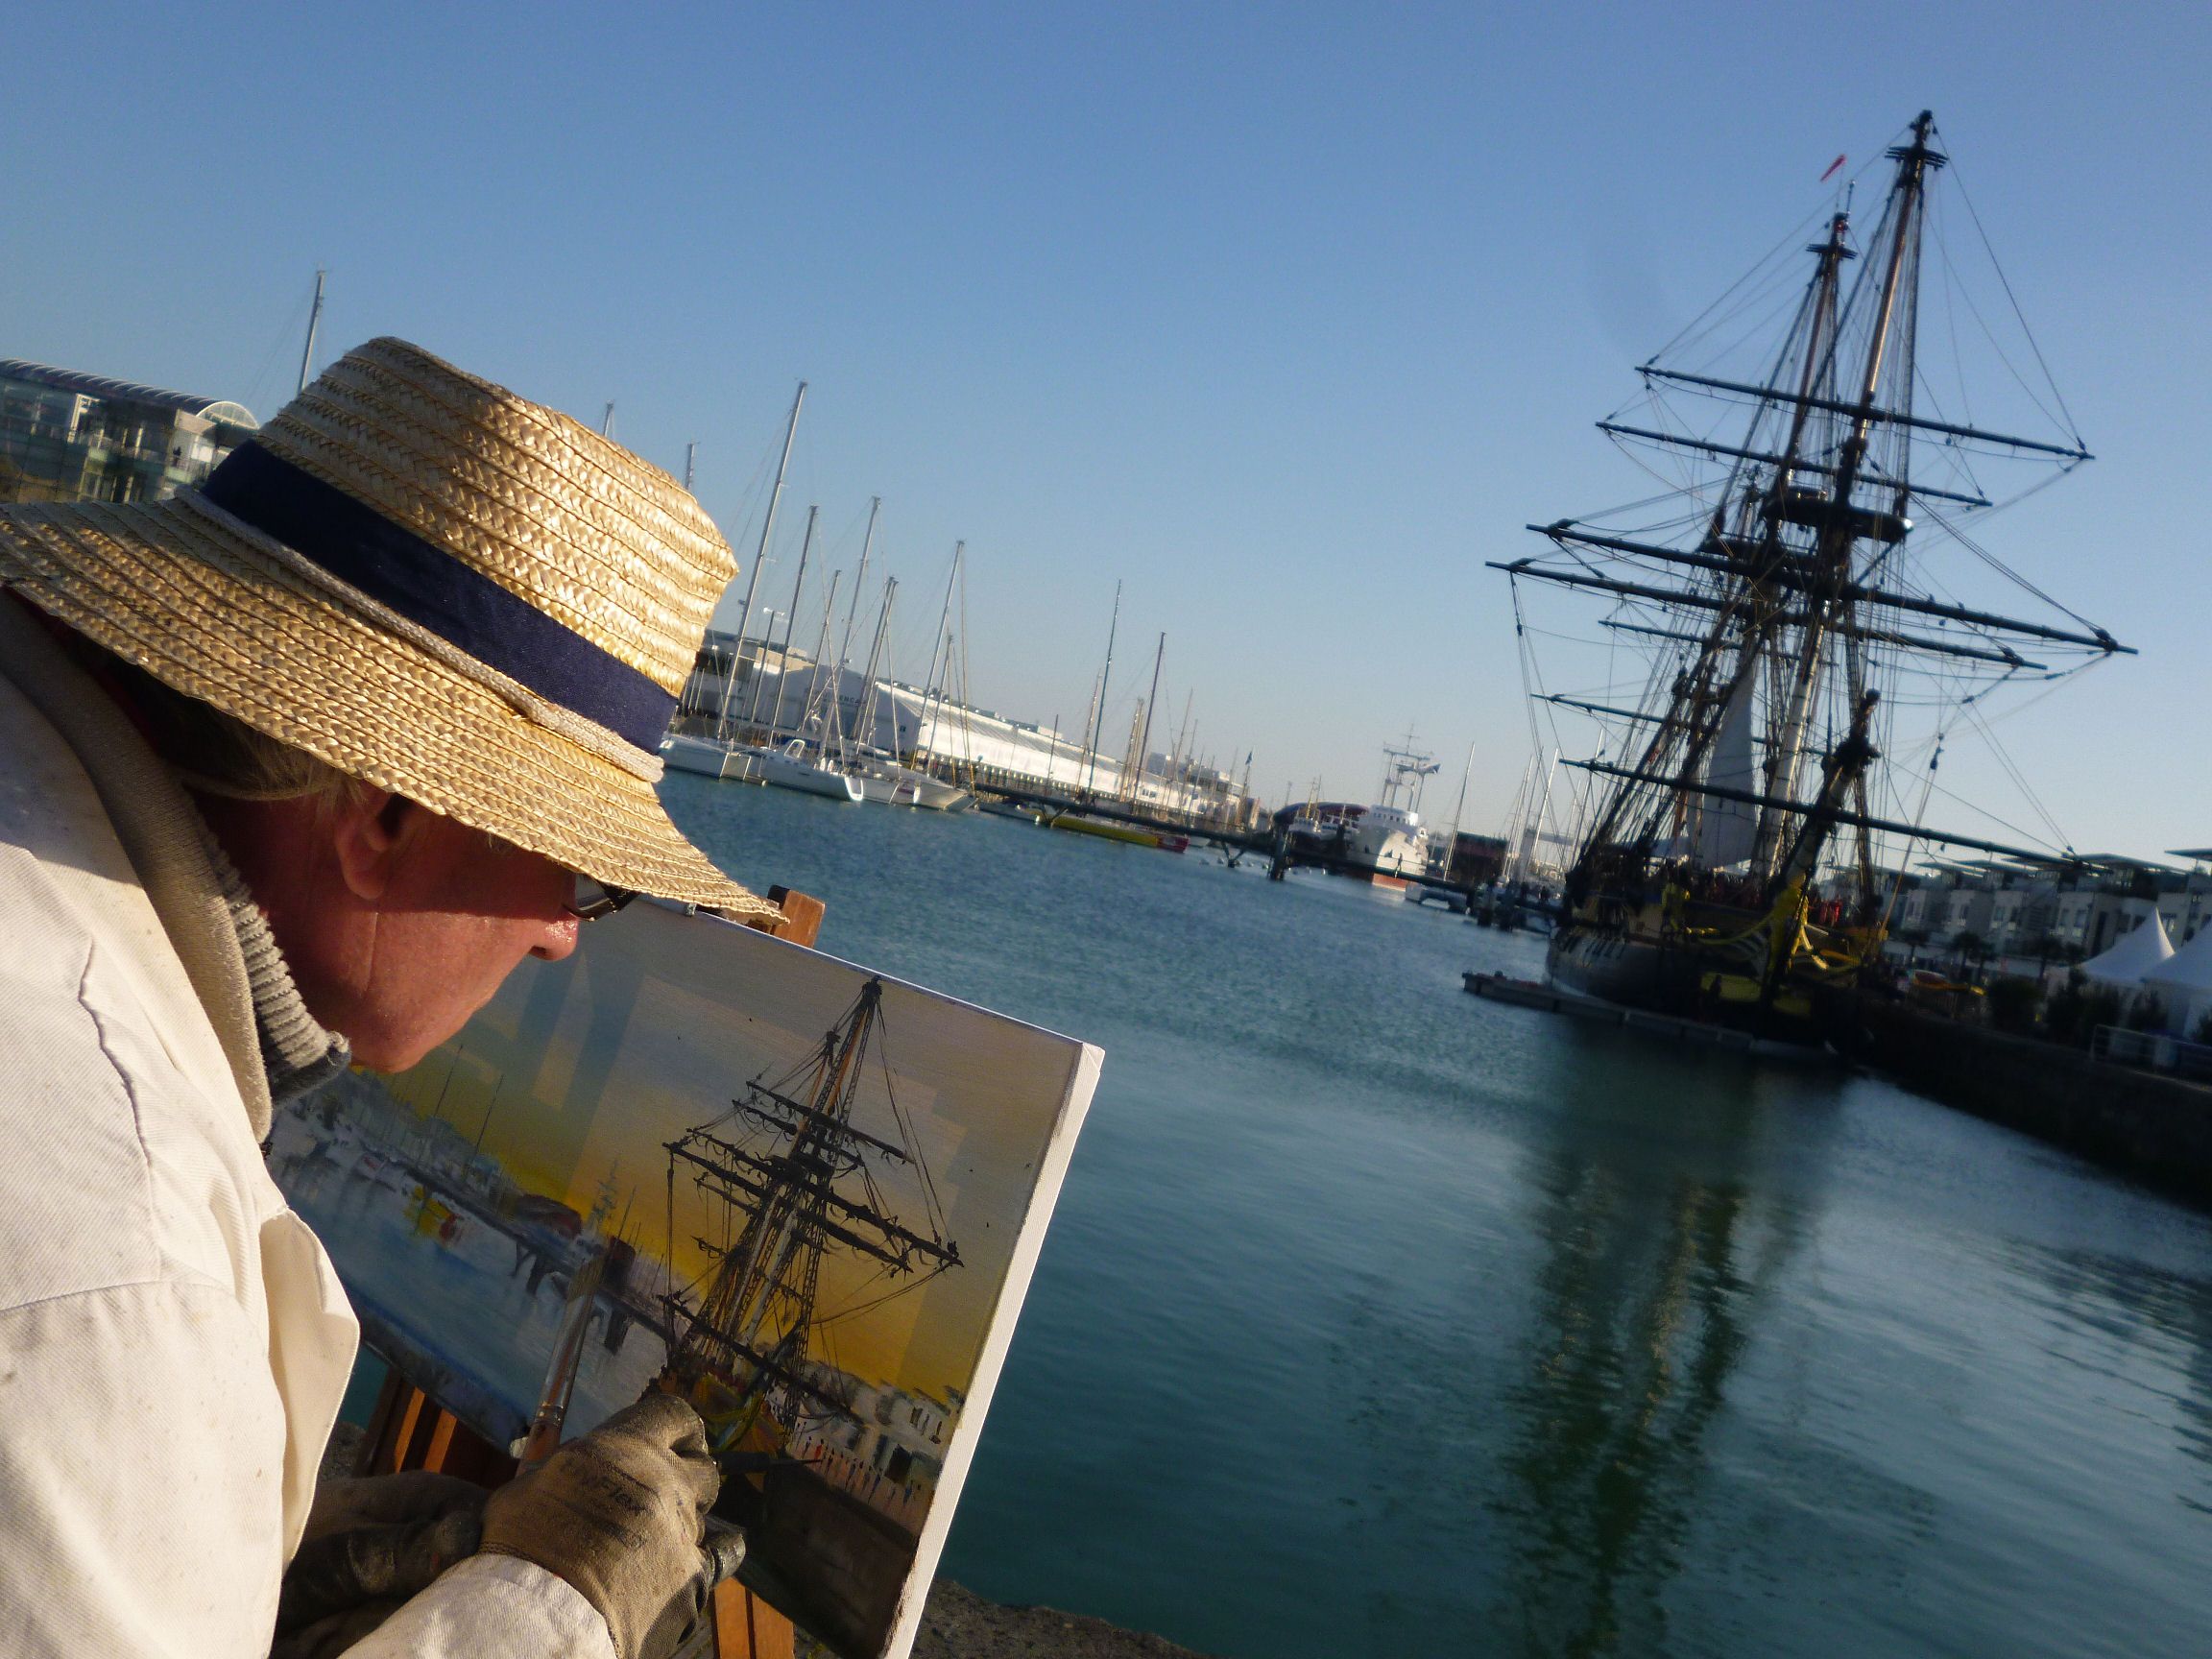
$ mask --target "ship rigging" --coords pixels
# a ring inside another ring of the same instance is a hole
[[[1931,215],[1932,185],[1948,165],[1926,111],[1885,157],[1894,165],[1880,215],[1862,245],[1846,199],[1825,211],[1803,285],[1787,284],[1776,257],[1642,367],[1640,398],[1598,426],[1669,490],[1611,514],[1528,526],[1551,544],[1546,553],[1492,565],[1508,575],[1532,704],[1594,718],[1607,734],[1599,754],[1571,761],[1591,779],[1550,964],[1555,980],[1600,997],[1752,1023],[1767,1032],[1806,1022],[1817,988],[1849,984],[1880,950],[1898,868],[1917,843],[1952,844],[2036,862],[2065,861],[2070,852],[1931,828],[1926,820],[1942,736],[2003,685],[2062,676],[2129,649],[2004,565],[1977,538],[1978,523],[2092,458],[2030,337],[2015,362],[1984,311],[1966,306],[2008,372],[2025,418],[2003,427],[1975,424],[1963,393],[1922,357],[1924,290],[1946,297],[1937,321],[1955,342],[1961,332],[1945,219]],[[1601,623],[1613,644],[1646,654],[1640,687],[1580,695],[1546,686],[1534,661],[1523,584],[1611,599]],[[1957,596],[1932,548],[1965,554],[2033,596],[2045,614],[2016,617]],[[1745,317],[1778,301],[1790,308],[1781,343],[1749,359]],[[1892,754],[1929,760],[1913,801]]]
[[[837,1318],[914,1289],[962,1263],[957,1245],[946,1238],[943,1208],[880,1049],[883,982],[873,977],[807,1057],[780,1075],[755,1078],[727,1113],[667,1143],[671,1260],[679,1176],[687,1177],[713,1213],[735,1223],[734,1237],[693,1239],[709,1262],[694,1308],[680,1291],[666,1298],[673,1342],[662,1385],[689,1396],[708,1421],[718,1451],[773,1454],[799,1419],[849,1410],[833,1368],[809,1362],[822,1330]],[[823,1310],[821,1277],[825,1257],[834,1253],[866,1270],[866,1286],[851,1306]],[[874,1046],[888,1133],[873,1134],[853,1123]]]

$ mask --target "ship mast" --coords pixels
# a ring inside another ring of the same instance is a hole
[[[1703,636],[1687,636],[1701,646],[1696,662],[1678,679],[1675,697],[1658,721],[1635,770],[1647,774],[1660,771],[1678,743],[1681,749],[1671,815],[1678,830],[1684,825],[1708,751],[1732,703],[1754,692],[1767,639],[1801,618],[1780,608],[1771,577],[1786,550],[1780,538],[1785,516],[1769,509],[1751,568],[1740,593],[1708,603],[1714,617]],[[1833,214],[1826,240],[1810,248],[1817,260],[1799,317],[1775,371],[1778,377],[1793,353],[1799,360],[1797,396],[1788,434],[1779,453],[1698,443],[1693,446],[1775,467],[1775,481],[1769,500],[1779,506],[1796,471],[1808,469],[1801,452],[1815,389],[1825,370],[1832,373],[1843,262],[1855,257],[1846,244],[1848,213]],[[1755,525],[1753,492],[1729,490],[1716,508],[1700,553],[1688,554],[1620,539],[1575,533],[1567,521],[1541,530],[1565,546],[1567,541],[1641,555],[1729,575],[1742,570],[1747,532]],[[1631,783],[1615,791],[1598,824],[1592,845],[1613,841],[1623,814],[1641,796]],[[1623,588],[1627,596],[1678,600],[1674,591]],[[1754,435],[1767,408],[1764,402],[1752,421]],[[1730,534],[1731,506],[1743,522]],[[1733,653],[1734,667],[1722,678],[1722,666]]]
[[[1928,143],[1933,114],[1924,109],[1912,125],[1912,143],[1891,150],[1898,168],[1886,216],[1890,232],[1877,313],[1873,323],[1855,412],[1835,470],[1832,498],[1819,530],[1807,597],[1807,615],[1779,737],[1769,757],[1769,793],[1794,797],[1815,685],[1833,622],[1849,622],[1853,602],[1846,591],[1854,548],[1863,534],[1874,526],[1852,503],[1877,409],[1876,397],[1898,306],[1899,286],[1910,257],[1917,266],[1919,217],[1926,175],[1945,161]],[[1777,863],[1786,814],[1763,815],[1753,868],[1770,872]],[[1900,351],[1901,412],[1910,413],[1913,308],[1909,312]],[[1810,410],[1811,384],[1800,389],[1791,433],[1800,432]],[[1783,517],[1786,472],[1776,485],[1775,519]],[[1905,477],[1898,478],[1897,506],[1906,500]]]

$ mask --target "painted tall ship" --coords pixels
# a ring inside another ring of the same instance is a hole
[[[866,1385],[823,1361],[822,1273],[826,1256],[836,1254],[867,1269],[873,1300],[911,1291],[962,1262],[957,1245],[947,1239],[933,1186],[894,1095],[880,1103],[898,1136],[876,1135],[854,1125],[854,1108],[864,1087],[888,1091],[888,1073],[870,1055],[881,1016],[882,981],[874,978],[808,1057],[781,1076],[756,1078],[724,1115],[668,1142],[671,1231],[676,1182],[688,1179],[724,1223],[722,1238],[694,1239],[710,1263],[700,1284],[664,1299],[673,1341],[660,1386],[687,1397],[706,1420],[715,1451],[745,1481],[725,1481],[725,1508],[748,1523],[775,1470],[803,1462],[791,1448],[826,1425],[854,1416],[854,1396]],[[893,1191],[909,1194],[911,1214],[897,1213]]]
[[[1631,404],[1598,425],[1667,490],[1594,517],[1528,526],[1552,544],[1546,553],[1493,565],[1510,576],[1526,671],[1534,665],[1524,583],[1601,601],[1602,646],[1637,663],[1593,697],[1529,687],[1556,731],[1559,709],[1599,723],[1599,754],[1572,762],[1589,775],[1548,971],[1562,988],[1792,1041],[1815,1039],[1822,989],[1850,987],[1879,956],[1904,865],[1938,845],[2048,866],[2068,853],[1986,839],[1926,822],[1944,737],[1980,726],[1994,692],[2064,676],[2128,648],[2006,566],[1978,538],[1981,519],[2091,459],[2002,279],[1987,311],[1959,290],[1963,255],[1988,247],[1969,203],[1935,191],[1947,164],[1926,111],[1887,153],[1887,193],[1863,242],[1852,222],[1850,184],[1818,210],[1802,284],[1794,237],[1639,371],[1644,386]],[[1920,349],[1929,335],[1955,345],[1964,334],[1996,357],[2008,430],[1971,423],[1961,381]],[[1957,596],[1991,576],[2008,579],[2045,613],[2015,618]],[[1778,344],[1760,317],[1788,318]]]

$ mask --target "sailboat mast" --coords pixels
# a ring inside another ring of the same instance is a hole
[[[780,720],[785,685],[789,671],[789,645],[803,593],[804,582],[819,513],[819,504],[810,505],[790,603],[786,612],[782,644],[778,649],[777,691],[769,730],[769,741],[773,744]],[[747,718],[748,723],[757,723],[761,677],[756,672],[754,695]]]
[[[842,571],[833,569],[810,670],[808,696],[800,715],[802,730],[811,725],[818,731],[817,740],[825,754],[830,747],[830,733],[823,729],[816,713],[822,702],[823,667],[829,634],[831,627]],[[837,682],[832,682],[830,707],[834,709]],[[781,694],[777,709],[781,712]]]
[[[890,621],[898,580],[894,577],[886,579],[881,608],[864,676],[864,682],[855,713],[854,738],[866,746],[874,746],[876,732],[875,709],[877,699],[878,669]],[[894,702],[893,749],[895,753],[897,733],[896,703]]]
[[[1554,748],[1545,774],[1541,796],[1537,801],[1533,825],[1524,830],[1526,847],[1522,874],[1523,879],[1541,855],[1545,827],[1548,820],[1550,798],[1560,757],[1559,751]]]
[[[1122,583],[1118,581],[1111,621],[1105,661],[1100,675],[1093,728],[1086,735],[1090,753],[1084,788],[1089,791],[1094,784],[1097,743],[1102,740],[1102,729],[1116,637],[1118,630],[1118,608],[1122,589]]]
[[[857,610],[863,591],[868,564],[880,506],[880,496],[871,497],[870,512],[854,583],[841,637],[835,670],[835,689],[832,694],[831,709],[837,741],[841,748],[845,737],[842,710],[842,690]]]
[[[317,337],[325,301],[326,270],[318,266],[312,305],[300,370],[298,391],[304,392],[309,382]]]
[[[1463,769],[1462,781],[1455,802],[1450,833],[1447,839],[1442,872],[1449,878],[1455,854],[1466,796],[1471,780],[1473,759],[1476,744],[1471,740]]]
[[[1080,790],[1085,768],[1085,757],[1088,752],[1093,722],[1097,710],[1100,685],[1098,677],[1094,676],[1081,729],[1081,744],[1077,755],[1071,761],[1071,783]]]
[[[1118,796],[1125,802],[1133,800],[1134,779],[1138,763],[1136,757],[1144,711],[1141,699],[1139,704],[1133,708],[1130,727],[1125,742],[1120,781]]]
[[[957,635],[959,645],[959,669],[957,705],[960,709],[960,723],[962,749],[961,758],[967,762],[969,786],[973,788],[975,782],[975,748],[971,714],[974,704],[970,689],[969,652],[971,634],[968,623],[965,570],[963,565],[959,585],[959,617]]]
[[[924,697],[916,730],[916,763],[919,764],[923,726],[934,696],[937,712],[941,716],[945,701],[938,685],[941,671],[944,677],[949,677],[950,670],[950,625],[953,592],[958,581],[965,541],[957,541],[947,587],[937,637],[933,643],[929,670],[923,683]]]
[[[1169,763],[1169,779],[1171,783],[1179,787],[1183,784],[1189,762],[1188,744],[1191,730],[1190,715],[1195,687],[1187,690],[1186,703]]]
[[[1142,730],[1137,748],[1136,777],[1141,779],[1148,752],[1149,732],[1156,704],[1160,675],[1164,658],[1166,633],[1162,631],[1156,650],[1155,668],[1144,705]],[[1130,785],[1133,800],[1138,786],[1133,781]]]
[[[726,736],[730,704],[760,574],[773,531],[777,509],[784,485],[793,442],[807,385],[800,381],[790,412],[774,486],[764,515],[760,538],[746,589],[731,667],[717,717],[717,734]]]

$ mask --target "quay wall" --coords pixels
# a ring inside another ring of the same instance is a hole
[[[1866,998],[1856,1002],[1853,1056],[1952,1107],[2036,1137],[2097,1164],[2143,1181],[2200,1208],[2212,1209],[2212,1088],[2096,1059],[2081,1050],[1956,1022],[1895,1003]]]

